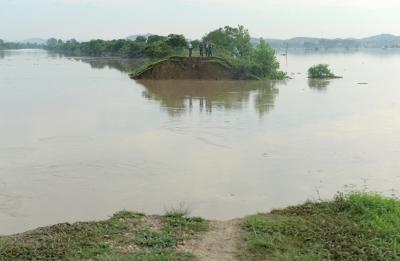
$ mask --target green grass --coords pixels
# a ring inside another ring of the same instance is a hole
[[[173,248],[177,245],[177,241],[175,233],[168,231],[152,231],[151,229],[145,228],[141,229],[136,232],[136,244],[141,247],[149,248],[164,249]]]
[[[159,217],[148,217],[142,214],[137,214],[124,211],[116,214],[106,221],[94,222],[84,222],[72,224],[61,224],[45,228],[38,229],[18,235],[0,237],[0,260],[88,260],[121,260],[156,261],[191,260],[195,258],[188,253],[183,253],[176,250],[177,244],[193,237],[198,233],[207,230],[207,223],[204,219],[188,217],[182,214],[173,215],[169,214]],[[161,224],[158,228],[151,225],[150,218],[157,221]]]
[[[168,252],[151,253],[143,252],[136,255],[134,261],[175,261],[173,260],[180,261],[187,261],[196,260],[196,259],[192,254],[184,252],[170,252],[166,251]]]
[[[202,218],[196,217],[187,217],[187,213],[177,212],[168,212],[165,216],[165,221],[164,230],[168,232],[172,231],[176,236],[178,241],[183,241],[192,237],[197,233],[206,231],[208,228],[208,222]]]
[[[143,251],[132,255],[122,254],[106,255],[102,256],[97,260],[104,261],[117,261],[115,260],[122,261],[191,261],[196,259],[192,254],[184,252],[164,251],[153,251],[149,252],[147,251]]]
[[[242,223],[243,237],[243,247],[242,256],[244,260],[264,260],[268,258],[275,260],[400,260],[400,200],[386,198],[376,194],[358,193],[354,193],[347,195],[339,195],[331,202],[309,202],[302,205],[274,211],[269,214],[260,214],[246,218]]]

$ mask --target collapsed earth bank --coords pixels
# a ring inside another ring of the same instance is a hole
[[[136,72],[131,74],[131,78],[135,79],[154,80],[178,80],[182,79],[203,80],[255,80],[255,78],[243,75],[237,72],[229,62],[221,58],[213,57],[206,58],[202,57],[171,57],[166,59],[153,63]]]

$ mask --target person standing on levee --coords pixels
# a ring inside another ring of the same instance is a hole
[[[193,50],[193,46],[190,42],[188,46],[189,53],[189,57],[192,57]]]
[[[204,47],[203,43],[200,43],[199,46],[200,57],[203,57],[204,55]]]

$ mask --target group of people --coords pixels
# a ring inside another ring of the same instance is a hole
[[[200,43],[199,45],[199,49],[200,57],[212,57],[213,55],[213,45],[210,43]],[[189,43],[188,47],[189,51],[189,57],[192,57],[194,47],[193,49],[193,47],[192,43]]]

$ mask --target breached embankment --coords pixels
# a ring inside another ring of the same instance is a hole
[[[244,80],[246,79],[235,71],[230,63],[222,58],[212,57],[207,58],[201,57],[171,57],[149,65],[143,69],[135,73],[131,74],[131,78],[135,79],[152,80],[182,80],[186,79],[201,80]]]

